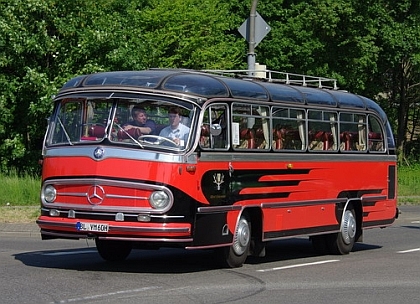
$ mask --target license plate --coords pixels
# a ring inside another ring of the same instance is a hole
[[[108,232],[109,228],[109,224],[95,223],[77,222],[76,225],[76,229],[79,231],[101,232]]]

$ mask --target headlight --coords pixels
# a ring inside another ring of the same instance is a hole
[[[170,199],[167,193],[163,191],[154,191],[149,198],[149,202],[151,206],[155,209],[162,209],[166,208],[169,204],[170,203]]]
[[[53,185],[49,185],[44,188],[43,195],[44,200],[48,203],[53,203],[55,201],[56,197],[56,190]]]

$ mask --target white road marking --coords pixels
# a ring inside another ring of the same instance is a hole
[[[414,252],[419,251],[420,251],[420,248],[413,248],[415,249],[402,250],[404,251],[399,251],[396,253],[401,253],[401,254]]]
[[[82,297],[63,300],[61,300],[57,302],[50,302],[53,303],[65,303],[78,302],[82,302],[88,300],[97,300],[109,297],[125,294],[131,294],[143,292],[147,290],[157,289],[161,287],[145,287],[143,288],[134,289],[128,290],[124,290],[106,293],[101,293],[101,294]]]
[[[51,256],[69,255],[82,254],[92,253],[96,253],[98,251],[94,250],[80,250],[78,251],[64,251],[58,252],[46,253],[42,253],[42,255]]]
[[[297,264],[285,266],[272,268],[268,269],[262,269],[256,271],[260,272],[267,272],[281,270],[295,268],[309,266],[317,265],[335,262],[339,262],[341,260],[327,260],[323,261],[313,262],[309,263]]]

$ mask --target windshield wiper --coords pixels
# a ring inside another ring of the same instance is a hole
[[[70,137],[66,129],[59,116],[57,116],[57,119],[62,129],[62,130],[64,133],[67,140],[70,145],[74,145],[71,141]]]
[[[115,121],[114,124],[132,140],[141,148],[144,149],[144,147],[138,140],[133,137],[117,123]]]

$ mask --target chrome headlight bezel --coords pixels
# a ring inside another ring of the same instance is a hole
[[[152,208],[158,210],[163,210],[167,208],[171,205],[171,198],[169,194],[165,191],[161,190],[157,190],[153,192],[152,192],[149,198],[149,203]]]
[[[43,202],[50,203],[54,203],[54,200],[55,202],[57,196],[57,192],[56,188],[52,185],[48,185],[43,189],[42,194],[42,198]]]

